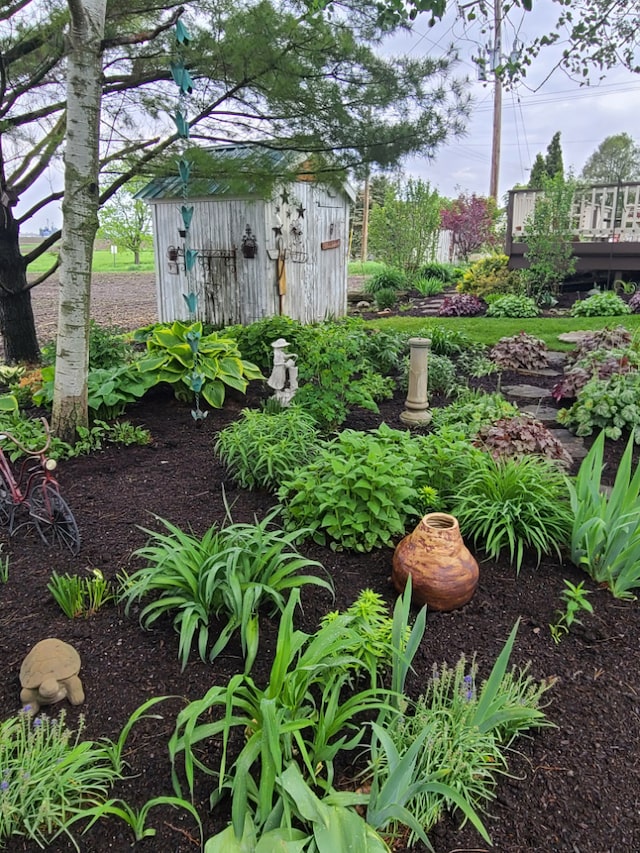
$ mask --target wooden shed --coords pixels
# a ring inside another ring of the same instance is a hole
[[[306,323],[346,314],[350,206],[356,195],[347,183],[332,187],[314,180],[304,168],[302,157],[298,174],[292,179],[291,156],[270,152],[271,185],[268,191],[256,189],[257,181],[251,171],[251,149],[246,146],[221,146],[207,152],[210,161],[235,162],[233,181],[219,176],[226,172],[221,168],[217,178],[194,181],[185,200],[183,180],[177,177],[156,179],[137,194],[151,206],[155,249],[158,314],[160,321],[197,319],[220,326],[237,323],[248,324],[264,317],[282,314]],[[185,233],[182,207],[193,208],[190,226]],[[191,307],[186,296],[195,294]]]

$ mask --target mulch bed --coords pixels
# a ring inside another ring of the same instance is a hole
[[[75,513],[84,543],[78,557],[45,546],[25,528],[2,544],[10,559],[9,582],[0,587],[0,622],[3,646],[0,709],[5,718],[19,708],[19,667],[26,653],[39,639],[56,636],[74,645],[81,655],[86,702],[79,708],[66,707],[71,724],[84,714],[87,736],[115,738],[131,713],[150,696],[173,696],[153,710],[162,718],[144,720],[134,728],[126,752],[131,777],[117,785],[113,793],[139,809],[149,798],[172,793],[167,745],[179,709],[243,668],[239,647],[233,644],[210,666],[194,657],[182,673],[177,658],[178,638],[167,620],[151,631],[142,631],[135,616],[110,605],[87,619],[67,620],[45,589],[52,572],[82,573],[97,567],[109,578],[138,565],[132,553],[147,541],[143,528],[157,527],[156,515],[200,535],[213,523],[225,520],[225,497],[236,522],[263,518],[275,502],[270,494],[237,489],[215,457],[211,446],[218,430],[230,423],[247,403],[256,405],[265,392],[256,386],[246,398],[232,393],[222,411],[213,411],[199,428],[188,409],[161,388],[129,410],[128,419],[151,430],[153,442],[149,447],[113,448],[60,464],[59,477],[63,493]],[[554,559],[526,560],[519,575],[505,562],[482,561],[479,588],[468,606],[451,613],[428,613],[426,634],[408,687],[415,696],[422,690],[434,664],[477,653],[481,676],[487,674],[516,620],[521,620],[512,662],[523,666],[529,660],[534,677],[552,681],[547,712],[555,726],[518,741],[509,756],[509,775],[500,776],[496,798],[484,815],[496,851],[507,853],[631,853],[640,849],[640,762],[640,610],[635,602],[618,602],[569,563]],[[369,554],[335,553],[328,548],[313,546],[300,549],[322,562],[334,580],[336,599],[315,588],[304,596],[304,611],[298,614],[299,628],[312,632],[327,609],[347,607],[362,587],[374,588],[392,605],[395,595],[389,581],[392,551],[386,548]],[[158,833],[135,846],[140,852],[189,853],[198,849],[197,829],[188,814],[163,806],[151,812],[149,823]],[[595,610],[558,645],[553,644],[548,627],[558,607],[565,577],[574,583],[585,580]],[[480,853],[488,848],[472,828],[448,817],[431,835],[437,853]],[[79,840],[81,850],[96,853],[128,850],[133,840],[129,827],[113,819],[101,822]],[[344,426],[360,429],[374,428],[382,420],[397,428],[404,401],[400,395],[382,405],[380,416],[358,410]],[[259,682],[267,675],[273,652],[277,625],[263,617],[259,655],[252,675]],[[208,798],[213,781],[199,783],[195,800],[208,837],[224,825],[226,811],[208,812]],[[35,853],[37,845],[14,837],[7,849]],[[61,853],[74,850],[70,841],[61,837],[48,848]],[[352,769],[342,767],[340,782],[352,786]]]

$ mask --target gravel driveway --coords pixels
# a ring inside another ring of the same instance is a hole
[[[100,273],[93,276],[91,303],[91,317],[102,325],[107,326],[112,325],[131,330],[157,321],[157,311],[154,273]],[[38,338],[41,343],[47,342],[55,336],[57,325],[58,277],[53,275],[50,279],[34,288],[31,294]]]

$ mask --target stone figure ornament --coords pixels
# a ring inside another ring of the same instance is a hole
[[[81,664],[80,656],[74,647],[58,639],[48,638],[36,644],[27,655],[22,663],[19,676],[22,689],[20,695],[21,702],[34,714],[38,713],[40,706],[57,703],[66,697],[72,705],[80,705],[85,698],[81,681],[78,675]]]
[[[273,353],[273,366],[272,371],[267,381],[268,386],[275,390],[273,398],[283,406],[288,406],[293,398],[298,387],[298,368],[296,364],[297,354],[287,352],[286,348],[290,345],[285,339],[281,338],[272,343]]]

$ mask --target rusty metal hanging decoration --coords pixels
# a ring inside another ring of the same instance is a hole
[[[241,246],[241,251],[244,258],[251,259],[256,257],[258,246],[256,237],[253,233],[249,224],[246,225],[245,233],[242,239]]]

